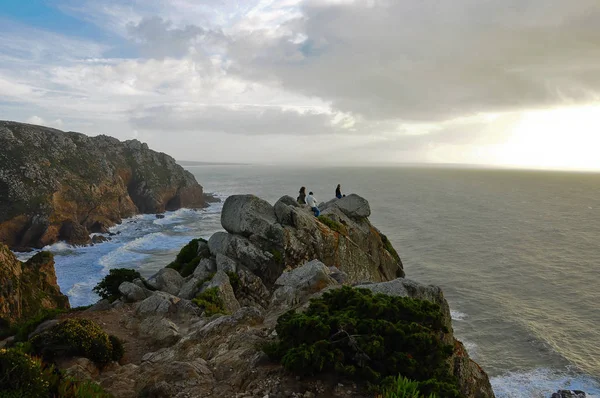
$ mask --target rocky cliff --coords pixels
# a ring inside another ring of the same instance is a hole
[[[138,213],[158,213],[183,207],[204,207],[208,198],[191,173],[187,172],[168,155],[150,150],[147,145],[136,140],[122,142],[107,136],[90,137],[82,134],[20,123],[0,121],[0,221],[0,241],[13,248],[40,247],[62,240],[77,244],[89,243],[89,232],[102,232],[122,219]]]
[[[369,221],[370,209],[367,201],[356,195],[324,204],[323,217],[316,219],[308,208],[298,206],[290,197],[283,197],[273,206],[251,194],[229,197],[224,205],[221,220],[226,232],[214,234],[208,241],[194,240],[184,248],[173,263],[149,279],[123,283],[118,287],[122,297],[112,304],[102,301],[80,316],[96,320],[125,341],[126,359],[100,372],[83,359],[63,365],[67,372],[82,378],[91,378],[119,397],[189,397],[373,397],[359,383],[330,377],[296,377],[268,359],[261,348],[278,337],[275,329],[279,316],[293,309],[304,310],[311,299],[347,285],[365,288],[377,293],[426,300],[440,306],[444,332],[440,337],[453,351],[447,362],[451,373],[457,378],[461,395],[468,398],[494,398],[487,375],[468,355],[461,343],[454,338],[448,304],[439,287],[423,285],[405,278],[400,258],[387,239]]]
[[[0,243],[0,320],[12,322],[36,315],[40,309],[70,309],[68,298],[62,294],[57,283],[52,253],[40,252],[25,263],[18,261],[8,247]]]

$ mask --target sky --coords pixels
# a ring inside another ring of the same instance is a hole
[[[0,119],[39,124],[90,135],[106,134],[123,140],[136,138],[180,160],[277,164],[354,165],[410,163],[455,163],[550,169],[600,170],[600,2],[596,0],[175,0],[1,0],[0,5]]]

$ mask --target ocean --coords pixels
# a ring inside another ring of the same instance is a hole
[[[187,166],[207,192],[213,192],[222,198],[239,193],[252,193],[273,203],[283,195],[296,196],[302,184],[322,202],[333,198],[336,184],[341,184],[343,193],[356,193],[368,199],[372,210],[371,222],[386,234],[402,258],[408,278],[442,287],[451,307],[456,336],[464,342],[470,355],[489,373],[497,398],[546,398],[559,389],[580,389],[600,398],[600,248],[600,174],[533,171],[403,167],[389,168],[329,168],[228,165]],[[172,261],[179,248],[195,237],[208,237],[220,229],[220,203],[198,211],[185,209],[168,213],[160,219],[153,215],[141,215],[125,221],[111,230],[116,233],[112,241],[78,249],[62,243],[47,248],[55,253],[58,280],[63,292],[67,292],[73,306],[90,304],[97,299],[90,289],[113,267],[137,268],[147,277]]]

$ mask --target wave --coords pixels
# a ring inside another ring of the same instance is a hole
[[[579,374],[575,370],[567,369],[563,371],[552,369],[541,368],[525,372],[511,372],[504,375],[491,378],[491,383],[497,398],[548,398],[555,392],[561,389],[574,390],[581,390],[587,393],[588,398],[600,398],[600,382],[592,377],[587,375]]]

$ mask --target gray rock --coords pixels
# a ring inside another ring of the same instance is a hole
[[[216,232],[209,238],[208,243],[209,248],[211,255],[215,256],[219,253],[226,253],[230,235],[226,232]]]
[[[183,277],[176,270],[169,268],[164,268],[150,278],[147,282],[151,287],[157,290],[166,292],[175,295],[179,292],[183,284]]]
[[[141,302],[139,304],[136,311],[138,315],[160,315],[173,314],[177,313],[177,305],[181,300],[181,299],[168,293],[160,291],[156,291],[152,295]]]
[[[51,319],[53,320],[49,320],[45,321],[38,325],[34,331],[28,335],[28,339],[30,339],[35,336],[44,332],[45,331],[50,329],[55,326],[59,323],[59,320],[55,319]]]
[[[330,205],[337,207],[346,215],[351,218],[365,218],[371,216],[371,211],[370,206],[368,201],[360,196],[355,194],[351,194],[347,196],[340,199],[335,200],[332,202],[328,202],[327,207],[331,203]]]
[[[158,316],[145,317],[139,326],[139,332],[142,337],[152,340],[155,345],[161,347],[165,347],[170,346],[177,342],[181,337],[180,331],[176,324],[166,318]]]
[[[293,270],[284,273],[276,280],[275,285],[280,286],[273,294],[271,305],[275,307],[281,307],[288,306],[292,307],[307,301],[310,296],[328,287],[338,285],[337,281],[330,277],[330,272],[327,266],[317,260],[313,260]]]
[[[193,276],[202,279],[206,277],[209,274],[216,272],[217,269],[215,259],[213,258],[203,258],[200,262],[194,271]]]
[[[220,253],[219,252],[216,256],[216,260],[217,268],[218,271],[229,272],[237,272],[237,265],[236,261]]]
[[[13,344],[15,340],[15,336],[11,336],[1,341],[0,342],[0,349],[4,348],[9,345],[11,345]]]
[[[118,287],[119,291],[123,296],[123,297],[126,302],[136,302],[141,301],[147,298],[151,293],[148,289],[144,289],[133,283],[129,282],[124,282]]]
[[[221,223],[224,229],[232,234],[236,234],[248,237],[252,235],[257,235],[269,241],[278,242],[282,242],[283,236],[281,227],[278,223],[273,206],[266,201],[253,195],[234,195],[227,198],[224,204],[221,216]]]
[[[218,287],[218,295],[223,302],[224,308],[226,312],[231,314],[240,309],[240,305],[236,298],[228,276],[225,272],[221,271],[217,271],[217,272],[212,279],[206,288]]]
[[[194,276],[184,283],[177,296],[183,299],[191,300],[197,295],[200,290],[199,283],[205,278],[200,278]]]
[[[274,209],[278,222],[284,225],[293,225],[292,209],[300,206],[295,199],[289,196],[283,196],[275,203]]]
[[[559,390],[550,397],[552,398],[584,398],[587,396],[586,393],[580,390]]]

